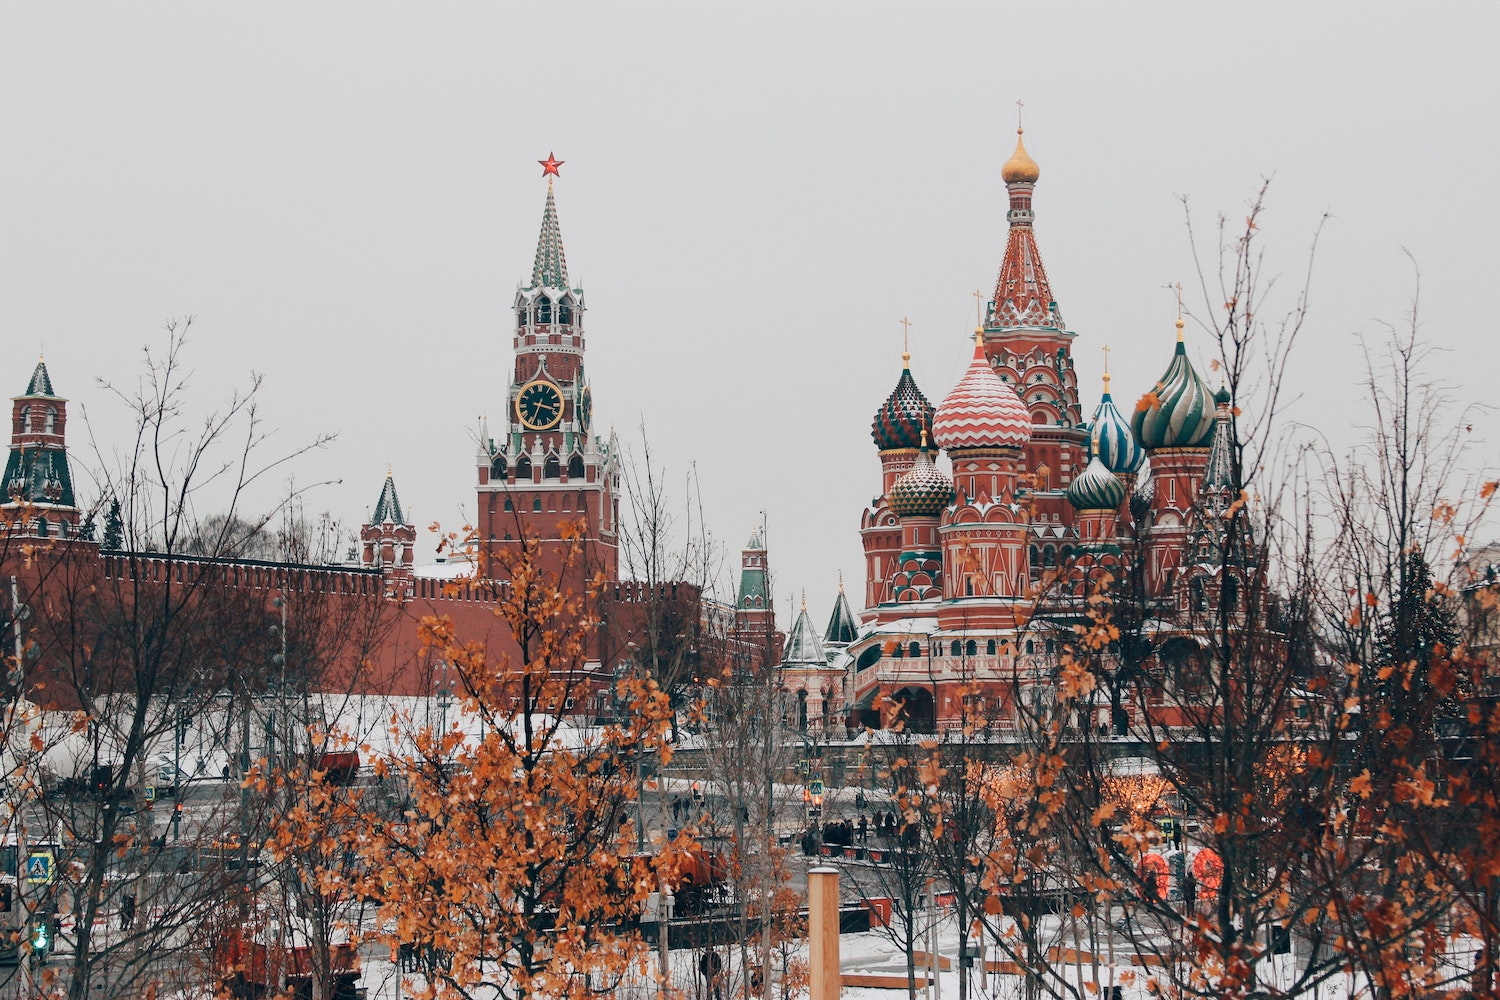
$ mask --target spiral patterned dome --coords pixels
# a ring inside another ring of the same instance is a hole
[[[955,492],[951,481],[936,468],[923,434],[921,442],[921,449],[911,469],[896,481],[887,498],[893,511],[900,517],[917,516],[937,516],[954,500]]]
[[[975,336],[976,345],[973,360],[963,376],[938,407],[933,422],[933,435],[937,444],[945,450],[1000,447],[1021,448],[1030,440],[1032,428],[1030,415],[1012,387],[1003,381],[986,359],[980,329]]]
[[[1074,479],[1067,490],[1067,498],[1074,508],[1080,510],[1114,510],[1126,499],[1126,490],[1124,485],[1096,454],[1091,460],[1083,473]]]
[[[1148,451],[1170,448],[1205,448],[1213,434],[1215,407],[1212,393],[1188,360],[1182,338],[1182,321],[1178,320],[1178,340],[1172,361],[1152,393],[1143,398],[1134,415],[1133,428],[1137,441]]]
[[[917,448],[924,431],[931,427],[934,411],[933,407],[917,386],[908,367],[904,367],[896,386],[875,414],[872,429],[872,437],[880,451]]]
[[[1090,424],[1090,429],[1094,442],[1091,448],[1090,457],[1098,457],[1109,471],[1116,474],[1135,474],[1146,459],[1145,451],[1136,440],[1129,423],[1113,402],[1109,389],[1109,377],[1106,373],[1102,398]]]

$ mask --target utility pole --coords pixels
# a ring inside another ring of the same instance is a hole
[[[22,780],[12,782],[14,800],[11,805],[17,828],[16,865],[16,913],[23,924],[16,940],[17,960],[22,986],[21,996],[30,997],[37,993],[28,953],[23,955],[23,939],[29,948],[31,929],[30,910],[25,899],[26,868],[29,856],[24,815],[26,784],[23,771]],[[10,581],[14,660],[10,676],[15,692],[8,709],[5,739],[11,740],[25,689],[24,680],[24,647],[21,629],[23,606],[20,601],[17,576],[12,575]]]

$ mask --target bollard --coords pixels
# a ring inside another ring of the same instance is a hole
[[[837,1000],[840,994],[841,980],[839,949],[839,902],[838,871],[830,867],[819,867],[808,871],[808,906],[811,984],[810,989],[810,1000]]]

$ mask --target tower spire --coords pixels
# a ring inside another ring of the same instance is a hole
[[[534,288],[545,287],[564,289],[570,288],[565,257],[551,181],[549,177],[548,189],[530,285]]]
[[[993,300],[992,326],[1015,327],[1019,326],[1064,328],[1035,239],[1033,227],[1032,191],[1041,171],[1024,146],[1023,129],[1018,125],[1016,150],[1002,167],[1001,174],[1009,193],[1008,223],[1010,227],[1005,254],[997,280]]]

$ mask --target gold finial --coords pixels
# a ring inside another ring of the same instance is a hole
[[[806,593],[804,588],[801,594],[801,609],[804,613],[807,609],[806,598]]]
[[[839,586],[839,590],[840,594],[844,593],[844,583],[843,576],[841,568],[838,573]]]
[[[977,326],[974,332],[975,346],[982,348],[984,341],[984,331],[982,326]]]
[[[920,447],[924,452],[928,446],[928,439],[926,427],[922,427],[920,434]]]
[[[391,478],[393,474],[392,469],[392,464],[388,462],[387,470],[387,474],[388,478]]]
[[[909,328],[912,322],[904,316],[900,322],[903,327],[903,351],[902,358],[904,366],[909,366],[910,355],[909,346]]]
[[[1026,151],[1023,138],[1024,130],[1021,124],[1021,111],[1023,104],[1018,99],[1017,103],[1018,109],[1017,145],[1011,157],[1002,167],[1002,179],[1006,184],[1021,183],[1035,183],[1039,177],[1039,166]]]
[[[1181,343],[1184,339],[1183,301],[1182,296],[1182,286],[1180,282],[1174,285],[1177,301],[1177,314],[1176,323],[1177,339]]]

